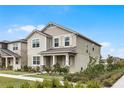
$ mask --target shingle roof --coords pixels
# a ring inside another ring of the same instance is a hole
[[[47,51],[43,51],[39,54],[44,54],[57,53],[78,53],[76,51],[76,47],[69,47],[67,48],[56,48],[48,49]]]
[[[13,43],[18,42],[27,43],[27,40],[25,39],[18,39],[20,40],[11,41],[8,43]]]
[[[44,27],[41,31],[42,33],[48,26],[52,25],[56,26],[67,31],[75,34],[81,37],[82,38],[83,38],[101,47],[102,46],[98,43],[94,41],[83,35],[73,30],[63,26],[57,24],[52,22],[51,22],[49,23],[48,24],[48,25]]]
[[[9,55],[16,57],[20,57],[21,56],[7,49],[0,49],[1,51]]]

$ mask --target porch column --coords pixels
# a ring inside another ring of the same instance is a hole
[[[8,58],[6,56],[5,60],[6,68],[8,67]]]
[[[17,58],[13,57],[13,70],[15,70],[16,59]]]
[[[44,64],[44,56],[41,56],[41,63],[40,63],[42,67]]]
[[[65,66],[69,66],[69,55],[67,53],[65,60]]]
[[[55,55],[53,55],[53,61],[52,65],[55,65]]]

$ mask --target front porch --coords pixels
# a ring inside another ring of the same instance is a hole
[[[75,54],[72,54],[66,53],[64,54],[51,54],[53,55],[49,54],[51,55],[46,54],[48,55],[43,55],[41,56],[43,61],[40,62],[42,62],[41,65],[44,65],[48,67],[52,67],[56,64],[59,64],[61,67],[68,66],[70,67],[70,71],[75,65]]]
[[[20,65],[20,59],[15,57],[9,56],[4,56],[6,57],[1,57],[0,60],[0,68],[5,69],[11,70],[20,69],[21,68]]]
[[[7,69],[12,70],[21,69],[21,57],[17,54],[9,50],[5,49],[0,49],[0,68],[3,69]]]

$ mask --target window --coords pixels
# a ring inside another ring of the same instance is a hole
[[[20,63],[19,62],[18,58],[16,58],[16,64]]]
[[[35,65],[39,65],[40,63],[40,57],[39,56],[35,56],[34,58],[33,56],[33,64]]]
[[[35,48],[40,47],[39,39],[36,39],[32,40],[32,47]]]
[[[87,46],[86,53],[90,52],[88,51],[89,47],[87,44],[86,48]]]
[[[54,41],[54,47],[59,47],[59,38],[55,38]]]
[[[18,50],[18,44],[16,43],[14,44],[13,45],[13,50]]]
[[[92,50],[94,51],[95,50],[93,46]]]
[[[65,46],[69,46],[70,44],[70,38],[69,37],[65,37]]]

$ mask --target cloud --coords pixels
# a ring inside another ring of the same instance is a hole
[[[110,47],[111,43],[109,42],[103,42],[101,43],[102,47],[107,48],[105,47]]]
[[[109,42],[102,42],[101,45],[103,46],[101,50],[101,53],[103,58],[107,58],[108,55],[111,55],[117,57],[124,58],[124,48],[120,47],[121,48],[116,48],[112,47],[115,46]]]
[[[9,28],[7,32],[10,33],[14,33],[20,31],[28,32],[29,33],[33,31],[35,29],[41,30],[44,26],[45,25],[40,24],[42,25],[35,26],[31,25],[27,25],[21,26],[14,25],[10,28]]]

